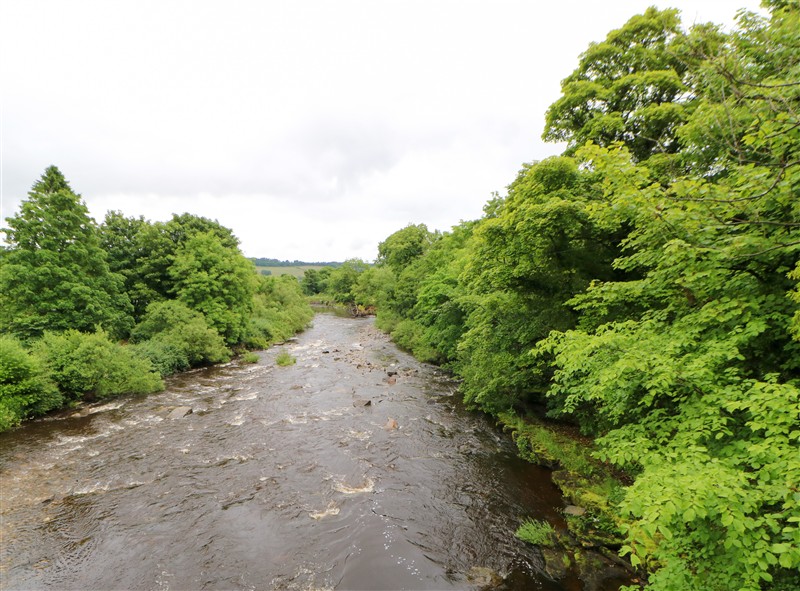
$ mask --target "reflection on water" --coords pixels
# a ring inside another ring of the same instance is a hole
[[[488,421],[464,411],[453,397],[454,385],[444,376],[399,351],[366,320],[352,320],[321,313],[313,328],[285,346],[299,362],[283,369],[273,362],[280,348],[262,352],[259,365],[229,365],[190,372],[171,380],[163,394],[123,399],[37,421],[0,436],[0,467],[2,471],[0,588],[29,589],[473,589],[467,576],[477,568],[489,568],[507,579],[502,589],[580,589],[576,581],[556,583],[545,577],[539,551],[516,540],[512,533],[523,519],[531,517],[559,522],[562,503],[546,471],[518,460],[506,437]],[[193,413],[179,419],[166,418],[176,406],[191,406]],[[397,428],[386,428],[390,417]]]

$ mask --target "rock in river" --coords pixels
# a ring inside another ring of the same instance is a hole
[[[193,408],[186,406],[180,406],[174,408],[167,417],[169,419],[177,419],[185,417],[185,416],[193,413]]]

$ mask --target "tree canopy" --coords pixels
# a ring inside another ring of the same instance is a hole
[[[573,424],[594,438],[594,458],[626,473],[633,483],[622,488],[607,521],[598,505],[590,509],[593,530],[602,526],[622,541],[622,554],[643,571],[652,590],[786,590],[800,588],[800,338],[800,50],[800,6],[795,2],[768,2],[769,17],[740,12],[737,29],[729,33],[707,23],[683,30],[676,11],[651,8],[589,47],[548,112],[545,138],[568,142],[565,155],[525,165],[504,196],[489,201],[482,219],[462,224],[430,241],[411,240],[417,233],[412,225],[387,238],[378,264],[389,276],[378,288],[378,323],[419,357],[447,365],[461,380],[465,401],[522,430],[520,417],[545,416]],[[389,257],[407,243],[413,256]]]
[[[24,339],[39,337],[46,330],[65,330],[70,328],[89,331],[100,325],[112,335],[123,336],[132,326],[130,301],[124,290],[123,277],[110,271],[106,255],[101,247],[96,227],[79,195],[75,194],[60,171],[52,165],[33,186],[18,214],[7,219],[8,226],[5,230],[9,248],[0,261],[0,328]]]

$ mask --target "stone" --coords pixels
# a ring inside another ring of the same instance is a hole
[[[177,419],[182,418],[188,415],[193,413],[193,408],[186,406],[180,406],[174,408],[167,416],[168,419]]]
[[[502,577],[495,571],[487,567],[473,566],[467,574],[467,580],[472,584],[483,590],[488,590],[498,588],[503,582]]]
[[[586,512],[586,508],[574,505],[567,505],[563,510],[564,514],[574,516],[583,516]]]
[[[370,399],[362,399],[358,398],[353,401],[353,406],[358,407],[364,407],[371,406],[372,402]]]

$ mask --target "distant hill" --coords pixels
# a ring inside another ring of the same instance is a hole
[[[286,260],[282,261],[277,259],[267,258],[249,258],[258,267],[321,267],[329,266],[332,267],[338,267],[342,265],[342,262],[307,262],[295,260],[293,261]]]

